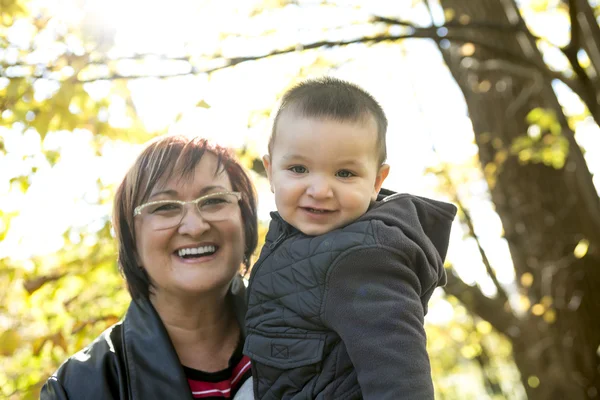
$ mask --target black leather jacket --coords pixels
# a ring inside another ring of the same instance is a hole
[[[144,298],[131,302],[124,319],[106,330],[97,339],[84,349],[67,359],[48,380],[41,390],[40,400],[63,399],[129,399],[133,400],[158,399],[193,399],[187,379],[180,362],[161,320],[151,303]],[[240,326],[243,331],[243,317],[246,309],[245,292],[242,284],[237,292],[231,295]]]

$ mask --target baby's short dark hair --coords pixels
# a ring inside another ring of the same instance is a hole
[[[332,77],[324,77],[315,79],[310,79],[300,83],[288,90],[283,97],[275,117],[268,145],[269,154],[272,154],[276,133],[278,121],[284,111],[290,111],[304,117],[329,118],[339,121],[346,121],[357,122],[367,120],[371,115],[377,123],[377,140],[378,160],[380,165],[384,163],[387,157],[386,144],[387,119],[382,108],[375,98],[363,89],[352,83]]]

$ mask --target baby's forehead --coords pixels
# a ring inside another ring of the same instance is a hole
[[[367,111],[354,115],[342,116],[326,112],[326,110],[320,111],[308,111],[298,107],[292,106],[282,111],[278,119],[276,128],[279,129],[281,123],[290,123],[294,121],[302,120],[317,121],[321,122],[330,121],[348,124],[355,124],[363,126],[371,124],[377,128],[377,123],[374,115]]]

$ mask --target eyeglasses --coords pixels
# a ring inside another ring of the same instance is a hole
[[[216,222],[228,219],[233,213],[242,196],[240,192],[220,192],[208,194],[191,201],[169,200],[162,200],[149,202],[139,206],[134,209],[134,217],[139,215],[148,220],[151,226],[155,230],[160,230],[172,228],[179,225],[182,222],[187,204],[194,204],[197,210],[203,219],[208,222]]]

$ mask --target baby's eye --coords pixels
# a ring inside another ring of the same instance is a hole
[[[356,175],[350,171],[346,170],[339,170],[336,175],[339,177],[344,178],[348,178]]]
[[[305,167],[301,166],[293,166],[289,168],[289,170],[295,173],[299,174],[303,174],[307,172],[307,170]]]

